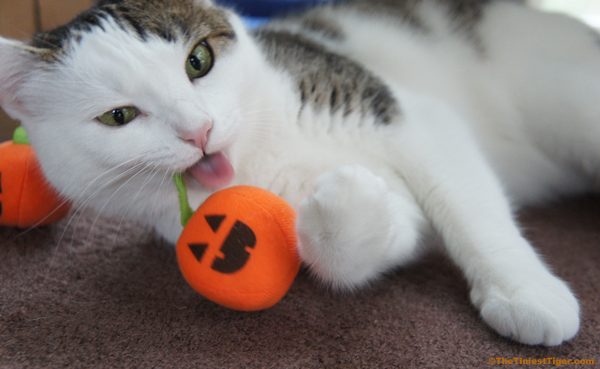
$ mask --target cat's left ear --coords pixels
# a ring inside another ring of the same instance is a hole
[[[21,121],[26,119],[29,115],[19,96],[23,85],[26,80],[36,68],[37,63],[39,63],[43,50],[37,49],[19,41],[4,38],[0,36],[0,106],[12,117]]]

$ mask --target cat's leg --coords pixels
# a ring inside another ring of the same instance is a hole
[[[500,334],[527,344],[556,345],[573,337],[579,329],[579,307],[577,301],[567,285],[553,274],[521,234],[512,216],[508,201],[497,179],[481,154],[473,138],[459,119],[452,112],[442,109],[432,108],[427,104],[417,109],[418,120],[413,124],[409,123],[399,129],[398,139],[388,148],[398,156],[399,164],[407,184],[433,226],[442,236],[448,254],[463,271],[471,287],[470,297],[485,321]]]
[[[418,254],[419,237],[423,222],[420,211],[410,197],[405,197],[400,193],[392,192],[384,180],[362,166],[354,165],[340,167],[317,178],[313,192],[303,201],[298,212],[299,252],[302,259],[316,276],[324,282],[337,288],[354,288],[365,284],[390,268],[411,260]]]

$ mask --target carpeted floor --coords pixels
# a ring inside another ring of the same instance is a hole
[[[451,368],[502,367],[488,364],[490,358],[527,358],[596,359],[600,364],[600,198],[580,198],[547,208],[529,210],[521,216],[526,232],[557,273],[570,282],[582,302],[582,329],[574,341],[555,348],[531,347],[516,344],[499,337],[482,323],[469,303],[465,283],[455,268],[442,256],[431,256],[413,267],[394,273],[372,288],[354,295],[334,295],[321,288],[304,273],[299,277],[287,297],[272,310],[252,314],[227,311],[202,299],[188,288],[177,270],[173,249],[152,239],[145,230],[100,220],[93,226],[94,218],[89,216],[73,222],[20,235],[16,230],[0,229],[0,368],[409,368]],[[503,367],[554,367],[550,366],[510,366]]]

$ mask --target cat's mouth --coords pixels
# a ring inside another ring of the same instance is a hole
[[[205,154],[202,159],[186,170],[199,184],[208,189],[215,190],[227,186],[233,179],[234,173],[234,169],[226,155],[222,152],[218,152],[211,154]]]

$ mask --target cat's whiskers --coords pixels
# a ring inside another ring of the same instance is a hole
[[[36,223],[23,231],[18,233],[12,240],[13,241],[20,237],[24,236],[28,234],[42,223],[47,219],[57,212],[61,207],[70,202],[71,201],[64,196],[68,191],[66,190],[59,193],[59,197],[60,196],[64,198],[50,213]],[[104,172],[97,176],[88,183],[80,193],[82,196],[86,191],[90,187],[97,181],[104,176],[108,175],[108,174],[117,169],[143,157],[143,153],[141,156],[135,157],[120,164],[110,168]]]
[[[153,180],[158,173],[160,173],[160,168],[154,168],[150,173],[147,178],[142,184],[139,189],[132,198],[132,202],[135,203],[140,195],[145,189],[149,183]],[[131,213],[130,209],[126,209],[120,218],[114,238],[112,243],[117,244],[118,239],[121,229],[123,223],[126,217]],[[160,186],[159,184],[159,188],[162,187],[162,180]],[[165,176],[169,173],[165,172]]]
[[[135,177],[153,166],[147,162],[153,162],[152,155],[161,154],[162,157],[166,157],[173,152],[165,145],[164,147],[152,150],[141,154],[102,173],[95,178],[81,191],[79,196],[83,195],[93,184],[113,171],[142,158],[145,157],[146,163],[140,162],[122,172],[117,174],[98,186],[93,193],[88,196],[82,201],[77,203],[77,207],[73,212],[64,229],[55,248],[59,249],[67,232],[71,226],[73,230],[72,240],[75,240],[74,236],[79,222],[83,217],[84,213],[83,211],[91,201],[101,191],[112,185],[119,180],[137,170],[137,172],[115,190],[111,199],[115,195],[117,191]],[[165,179],[170,172],[161,167],[156,166],[152,170],[154,174],[165,171]],[[102,214],[104,207],[99,211],[97,211],[98,215],[94,221],[93,225],[89,232],[90,235],[98,219]],[[149,178],[144,183],[149,184],[153,179]],[[162,187],[164,179],[159,186]]]
[[[153,179],[157,173],[164,172],[163,178],[158,187],[159,189],[163,187],[164,182],[167,177],[174,174],[162,167],[153,165],[153,161],[158,161],[160,157],[164,158],[173,156],[173,151],[161,140],[164,145],[163,147],[156,149],[146,154],[146,162],[142,168],[136,173],[118,187],[106,201],[104,205],[97,211],[97,215],[89,231],[88,236],[91,235],[94,228],[97,222],[102,215],[103,211],[122,188],[129,182],[139,175],[145,172],[146,170],[151,169],[150,173],[138,190],[132,200],[135,202],[135,200],[143,190]],[[116,234],[118,235],[122,224],[128,213],[127,209],[126,209],[119,222]],[[157,155],[159,158],[152,158],[152,155]],[[115,236],[115,241],[118,239]]]
[[[145,162],[141,167],[137,169],[137,172],[130,177],[123,183],[118,187],[115,190],[104,203],[104,204],[98,211],[97,209],[97,214],[88,232],[88,237],[86,238],[91,238],[94,229],[98,221],[106,208],[119,192],[122,189],[129,183],[137,177],[147,169],[150,168]]]
[[[159,189],[162,188],[166,180],[174,175],[176,173],[173,171],[165,170],[159,167],[154,167],[150,173],[147,178],[140,187],[140,188],[132,198],[132,202],[136,203],[135,202],[139,196],[141,194],[148,184],[150,184],[155,177],[162,171],[163,175],[161,180],[158,186]],[[139,171],[134,175],[126,182],[116,189],[112,196],[106,202],[102,209],[100,209],[96,218],[93,223],[88,235],[91,235],[97,221],[101,215],[103,210],[108,204],[112,199],[117,192],[129,181],[147,169],[152,167],[151,165],[147,165]],[[129,212],[127,208],[121,217],[116,230],[115,234],[115,238],[113,244],[117,243],[118,238],[123,222],[130,212]],[[164,151],[171,152],[167,146]]]
[[[78,221],[82,218],[83,210],[88,201],[98,192],[96,191],[80,204],[78,206],[71,214],[60,236],[48,261],[48,273],[44,277],[48,277],[51,270],[51,268],[59,255],[59,251],[63,241],[70,227],[72,227],[72,244],[76,241],[75,234],[77,227]],[[135,166],[124,171],[116,175],[116,177],[120,177],[129,173],[130,171],[138,169],[144,163],[140,163]],[[100,185],[100,190],[110,185],[112,180],[109,181]],[[113,170],[126,164],[127,163],[123,163],[118,166],[111,169]],[[102,174],[104,175],[108,174],[111,170],[108,170]],[[103,176],[101,175],[94,179],[95,180]],[[136,158],[127,161],[136,160]]]
[[[139,168],[144,163],[139,163],[117,174],[103,183],[96,187],[94,192],[88,196],[83,201],[76,203],[77,207],[72,212],[57,243],[57,248],[59,248],[65,235],[72,223],[73,223],[73,233],[75,232],[77,223],[75,222],[79,216],[80,219],[86,206],[98,193],[114,183],[131,172]],[[143,155],[129,160],[104,172],[95,178],[79,193],[81,197],[87,190],[89,188],[101,178],[104,177],[113,171],[122,167],[123,166],[140,159]]]
[[[144,164],[140,163],[133,167],[128,169],[98,186],[99,187],[82,202],[77,205],[77,207],[70,217],[66,225],[62,234],[57,243],[57,249],[59,248],[66,234],[70,227],[72,227],[72,233],[71,238],[73,242],[75,239],[75,234],[79,224],[84,215],[84,211],[87,207],[88,203],[101,191],[107,188],[122,177],[127,176],[131,172],[136,170]]]

